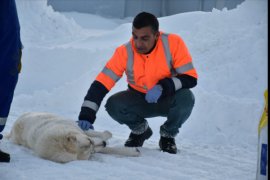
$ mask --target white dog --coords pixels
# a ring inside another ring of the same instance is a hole
[[[39,156],[45,159],[51,160],[57,162],[64,163],[69,162],[75,160],[88,160],[92,154],[97,152],[109,154],[116,154],[128,156],[139,156],[140,152],[137,148],[117,147],[106,147],[106,141],[113,136],[109,131],[100,132],[92,130],[83,132],[78,126],[77,123],[71,120],[55,115],[56,114],[44,113],[33,112],[24,114],[17,119],[12,128],[11,132],[8,137],[11,141],[17,144],[22,145],[31,149]]]

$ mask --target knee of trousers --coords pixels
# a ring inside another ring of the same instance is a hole
[[[176,91],[175,98],[176,102],[179,102],[180,104],[184,104],[183,103],[188,106],[193,106],[195,102],[195,98],[191,90],[189,89],[183,89],[179,90],[177,93]]]
[[[182,115],[184,114],[188,116],[189,116],[194,106],[195,102],[195,98],[192,92],[188,89],[183,89],[179,91],[176,94],[175,98],[174,105],[179,113]]]
[[[128,114],[125,112],[126,107],[122,101],[121,103],[121,101],[118,97],[112,96],[107,100],[107,101],[105,105],[106,110],[108,113],[113,119],[121,124],[126,123],[124,122],[126,119],[127,118],[124,116]]]

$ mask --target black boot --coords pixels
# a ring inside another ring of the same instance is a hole
[[[0,162],[10,162],[10,155],[9,154],[4,152],[0,150]]]
[[[177,148],[175,143],[175,139],[174,138],[170,138],[164,137],[161,136],[159,143],[160,149],[165,152],[171,153],[172,154],[176,154],[177,152]]]
[[[144,133],[137,135],[139,134],[134,134],[131,132],[128,139],[125,143],[125,146],[128,147],[141,147],[146,139],[149,139],[153,133],[150,127],[148,127]]]

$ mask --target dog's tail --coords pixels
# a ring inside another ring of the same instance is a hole
[[[136,157],[140,155],[140,153],[139,149],[138,149],[134,147],[105,147],[99,150],[100,153],[109,154],[114,154],[118,155],[127,156]]]

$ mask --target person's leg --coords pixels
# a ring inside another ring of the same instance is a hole
[[[18,75],[20,71],[21,67],[21,43],[19,39],[15,34],[12,38],[8,39],[10,42],[6,44],[8,49],[8,51],[0,57],[0,65],[1,63],[0,70],[0,143],[3,136],[1,133],[4,130],[5,126],[10,110],[11,105],[13,98],[15,88],[17,84],[18,79]],[[0,150],[0,162],[9,162],[10,160],[10,155]],[[0,146],[1,148],[1,143]]]
[[[159,115],[158,109],[156,103],[147,103],[145,100],[145,95],[141,93],[131,90],[126,90],[128,91],[123,91],[115,94],[109,98],[105,106],[110,116],[115,120],[121,124],[126,124],[130,128],[132,132],[130,133],[129,137],[125,143],[125,146],[130,147],[141,147],[146,139],[150,138],[152,134],[152,131],[147,122],[145,118],[154,117]]]
[[[9,1],[1,1],[0,6],[1,15],[4,15],[5,19],[1,18],[0,23],[1,28],[0,29],[0,47],[1,51],[0,56],[0,141],[2,137],[1,133],[5,126],[10,109],[11,104],[13,97],[14,92],[18,79],[18,74],[21,68],[21,53],[22,45],[20,37],[20,27],[17,13],[16,4],[15,0],[11,0]],[[0,162],[9,162],[10,158],[8,154],[0,150]]]
[[[18,75],[20,72],[21,68],[22,46],[20,39],[20,31],[15,29],[14,31],[4,33],[0,40],[0,48],[3,44],[5,49],[2,50],[0,56],[0,133],[3,131],[7,118],[9,114],[11,103],[13,99],[14,92],[18,79]],[[9,11],[16,11],[16,9],[12,9]],[[14,3],[13,0],[12,3]]]
[[[133,133],[137,134],[141,134],[142,133],[147,129],[148,125],[148,124],[145,118],[157,116],[157,114],[155,111],[155,107],[151,104],[147,103],[144,99],[144,94],[136,92],[132,90],[125,90],[127,91],[122,91],[117,93],[113,95],[108,99],[106,104],[105,106],[108,113],[113,119],[121,124],[125,124],[131,129]]]
[[[13,98],[14,92],[18,79],[18,75],[20,71],[21,65],[21,52],[20,45],[19,47],[20,42],[16,41],[16,37],[15,39],[11,39],[8,52],[1,56],[0,57],[0,65],[1,63],[0,72],[0,124],[0,133],[3,131],[7,118],[9,114],[10,108]],[[1,136],[0,134],[0,138],[1,140]]]
[[[165,117],[166,115],[167,119],[164,124],[160,127],[160,135],[161,135],[159,143],[160,148],[162,151],[174,154],[178,153],[177,152],[177,148],[176,146],[174,137],[179,133],[179,128],[181,128],[182,124],[187,120],[190,115],[193,108],[195,102],[194,97],[192,93],[189,89],[180,89],[182,90],[178,90],[174,96],[168,97],[163,99],[164,102],[159,104],[164,107],[161,109],[167,109],[167,112],[165,112]]]
[[[13,97],[14,90],[18,79],[18,76],[10,76],[5,78],[5,80],[3,76],[0,79],[0,87],[1,85],[0,92],[0,142],[3,137],[1,133],[3,130],[5,126],[10,109],[11,104]],[[9,162],[10,160],[10,156],[9,154],[4,152],[0,150],[0,162]],[[5,88],[2,88],[3,87]]]
[[[14,92],[18,79],[18,75],[10,75],[6,77],[1,76],[3,77],[0,78],[0,86],[1,84],[0,93],[0,132],[4,129],[3,125],[4,126],[10,110],[11,105],[13,98]]]
[[[166,97],[164,101],[170,101],[169,110],[168,109],[167,119],[164,124],[160,127],[160,132],[161,136],[173,138],[174,137],[179,133],[179,128],[181,128],[182,124],[187,120],[191,113],[195,102],[195,99],[193,93],[188,89],[180,89],[182,90],[178,90],[174,96],[167,98]],[[165,103],[160,105],[162,106],[166,105],[168,102]]]
[[[110,116],[115,120],[121,124],[126,124],[132,131],[130,138],[133,139],[135,136],[135,139],[139,139],[140,143],[138,144],[143,144],[144,140],[149,138],[152,134],[151,128],[149,131],[147,120],[146,122],[145,118],[155,117],[160,116],[167,117],[167,119],[160,129],[160,133],[162,137],[167,137],[172,138],[176,136],[181,126],[187,119],[191,113],[192,109],[194,105],[194,97],[192,93],[189,89],[183,89],[176,92],[175,96],[164,97],[159,100],[158,103],[147,103],[145,100],[145,95],[131,90],[123,91],[115,94],[110,97],[107,102],[105,106]],[[141,135],[141,133],[143,137],[138,137],[135,135]],[[143,133],[147,133],[146,135],[142,134]]]

